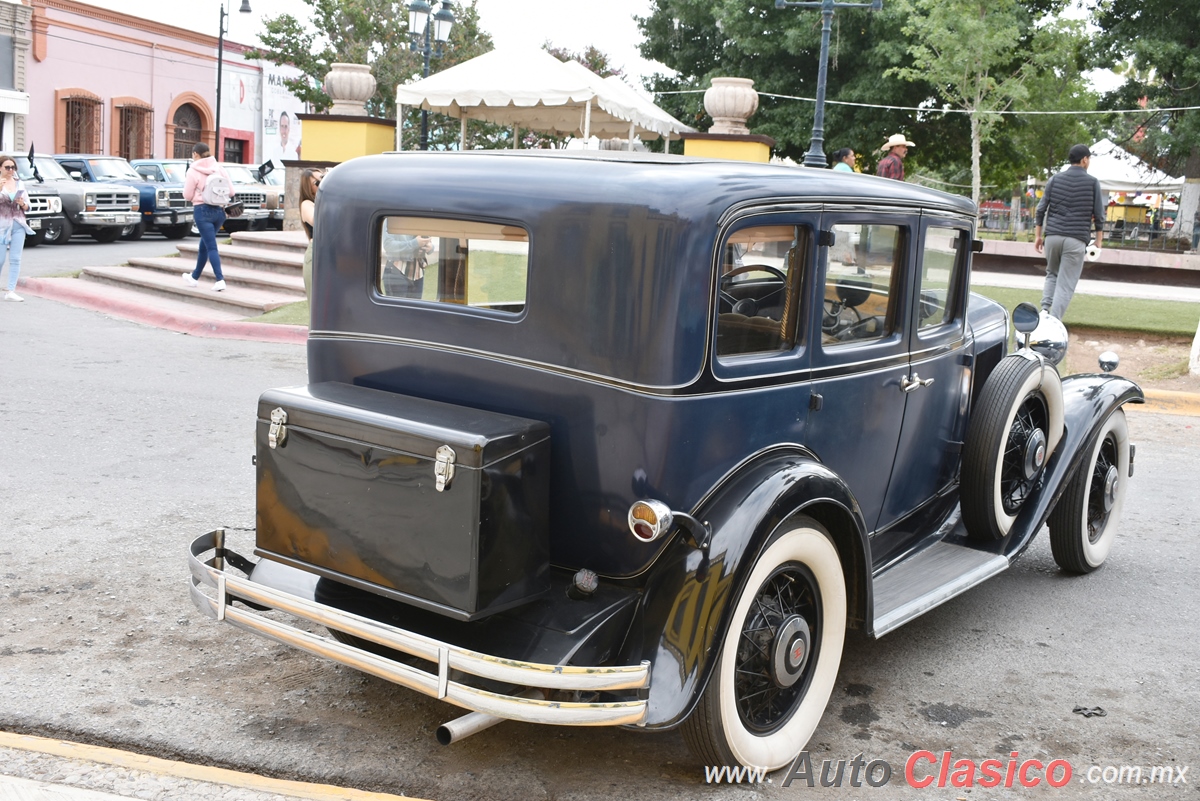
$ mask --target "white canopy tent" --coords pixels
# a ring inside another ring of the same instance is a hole
[[[1102,191],[1113,193],[1127,193],[1131,194],[1150,193],[1164,194],[1181,192],[1184,185],[1184,178],[1175,178],[1152,167],[1108,139],[1103,139],[1090,147],[1092,154],[1089,164],[1088,173],[1100,181]]]
[[[419,81],[397,87],[397,106],[413,106],[461,119],[460,147],[465,143],[466,120],[475,119],[559,135],[606,138],[638,136],[643,139],[671,138],[692,130],[662,111],[623,84],[610,84],[576,62],[564,63],[543,50],[495,50]],[[401,147],[398,112],[397,149]]]

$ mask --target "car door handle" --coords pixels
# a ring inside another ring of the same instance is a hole
[[[908,393],[912,392],[919,388],[931,386],[936,379],[932,378],[922,380],[916,372],[910,377],[906,376],[901,378],[900,383],[900,388],[903,392]]]

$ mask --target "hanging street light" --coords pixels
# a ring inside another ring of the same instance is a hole
[[[824,111],[827,73],[828,52],[833,12],[837,8],[867,8],[878,12],[882,7],[882,0],[874,0],[868,3],[835,2],[835,0],[816,0],[805,2],[798,2],[794,0],[775,0],[775,8],[782,9],[790,7],[817,8],[821,10],[823,19],[815,114],[810,149],[805,155],[803,164],[808,167],[826,168],[828,164],[823,150],[824,130]]]
[[[455,22],[452,0],[441,0],[441,7],[436,13],[432,13],[432,6],[425,0],[413,0],[408,4],[409,21],[410,51],[423,53],[423,79],[430,75],[430,56],[440,58],[444,55],[443,46],[449,39],[451,29]],[[422,109],[422,114],[420,150],[428,150],[428,110]],[[432,49],[433,42],[437,44],[436,50]]]
[[[224,161],[224,150],[221,138],[221,114],[222,98],[224,38],[227,28],[226,19],[229,15],[226,10],[227,0],[221,0],[220,8],[219,27],[217,71],[214,154],[218,161]],[[242,0],[239,12],[245,14],[253,13],[248,0]]]

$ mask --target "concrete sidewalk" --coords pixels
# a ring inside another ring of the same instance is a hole
[[[334,786],[276,779],[230,770],[155,758],[118,750],[40,737],[0,732],[0,801],[184,801],[219,799],[223,801],[395,801],[405,797]]]
[[[1200,303],[1200,287],[1175,286],[1090,279],[1083,278],[1077,285],[1076,294]],[[971,274],[971,287],[988,286],[1032,290],[1040,295],[1045,276],[1028,274],[973,270]]]

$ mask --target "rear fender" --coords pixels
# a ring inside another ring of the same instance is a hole
[[[851,624],[871,619],[870,549],[861,513],[848,488],[839,477],[808,454],[795,450],[783,452],[777,450],[760,456],[725,481],[695,512],[695,516],[711,525],[712,538],[707,565],[702,554],[676,531],[674,540],[651,570],[639,614],[623,653],[624,661],[652,661],[648,712],[645,724],[648,728],[668,728],[679,724],[691,713],[712,672],[732,608],[758,556],[776,530],[798,511],[814,517],[831,532],[840,553],[846,577]]]
[[[1144,394],[1137,384],[1123,377],[1095,374],[1081,374],[1062,379],[1063,434],[1048,462],[1041,482],[1022,507],[1006,539],[1000,541],[1002,551],[1012,562],[1030,545],[1036,533],[1045,523],[1070,481],[1092,452],[1100,424],[1125,403],[1144,403]]]

